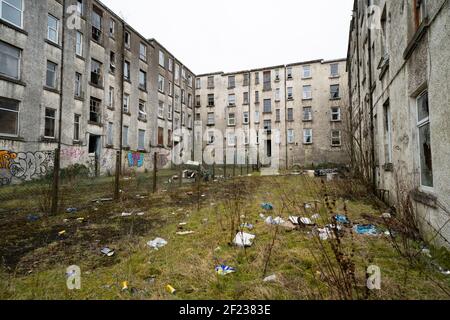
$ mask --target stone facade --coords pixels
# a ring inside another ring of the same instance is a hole
[[[450,131],[448,127],[450,94],[448,81],[450,74],[450,3],[444,0],[425,1],[413,0],[402,1],[386,0],[373,0],[369,8],[368,1],[356,0],[354,4],[354,13],[351,25],[348,58],[348,66],[354,142],[353,149],[353,160],[360,173],[393,204],[399,200],[399,191],[408,191],[418,215],[420,224],[426,234],[439,245],[449,246],[450,227],[448,223],[450,203]]]

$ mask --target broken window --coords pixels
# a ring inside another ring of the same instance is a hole
[[[56,113],[56,109],[46,108],[45,111],[45,121],[44,136],[48,138],[55,138],[55,127]]]
[[[90,114],[89,121],[90,121],[94,123],[100,123],[100,108],[101,100],[91,97],[90,102]]]
[[[341,146],[341,131],[339,130],[332,130],[331,133],[331,145],[334,146]]]
[[[81,116],[77,114],[75,114],[74,117],[74,141],[79,141],[80,139],[80,120]]]
[[[146,107],[146,103],[143,101],[139,101],[138,119],[142,121],[145,121],[147,118]]]
[[[304,129],[304,144],[312,144],[313,140],[313,136],[312,133],[313,135],[312,129]]]
[[[102,17],[103,13],[98,9],[94,7],[92,13],[92,22],[91,20],[92,26],[92,39],[97,42],[101,42],[102,38]]]
[[[102,72],[101,67],[102,65],[103,64],[98,61],[93,59],[91,61],[91,83],[95,85],[100,86],[102,85]]]
[[[243,124],[248,124],[249,122],[249,112],[244,112],[243,115]]]
[[[331,85],[330,87],[330,91],[331,99],[339,99],[340,97],[340,87],[337,83],[337,85]]]
[[[340,121],[341,119],[341,111],[340,107],[332,107],[331,110],[331,120],[334,121]]]
[[[430,125],[429,111],[428,96],[428,92],[426,91],[420,95],[417,100],[418,116],[418,122],[417,124],[419,136],[420,167],[421,175],[421,185],[427,187],[433,187],[433,179],[432,156],[431,144]]]
[[[208,107],[213,107],[215,103],[215,99],[214,94],[208,94]]]
[[[143,90],[147,90],[147,73],[145,71],[141,70],[139,72],[139,88]]]
[[[244,92],[243,95],[243,103],[244,105],[248,105],[249,103],[249,94],[248,92]]]
[[[0,135],[16,136],[18,135],[19,119],[19,102],[17,101],[5,98],[0,98]]]
[[[387,164],[392,163],[392,134],[391,115],[389,103],[387,103],[384,107],[384,118],[385,140],[385,161]]]

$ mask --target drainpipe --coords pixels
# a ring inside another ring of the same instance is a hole
[[[289,166],[288,155],[288,127],[287,103],[287,68],[288,67],[284,66],[284,93],[285,115],[285,147],[286,145],[285,151],[285,155],[286,159],[285,160],[286,164],[286,169],[287,171]]]
[[[171,168],[173,171],[174,167],[174,154],[173,152],[175,144],[174,139],[174,123],[175,107],[174,103],[175,87],[175,66],[176,62],[175,57],[171,57],[173,61],[172,64],[172,86],[171,84],[172,95],[171,100],[172,98],[172,109],[171,113],[172,125],[171,124],[172,131],[171,129],[172,136],[171,140],[172,144],[171,149]],[[195,95],[195,90],[194,93]],[[158,103],[159,105],[159,100]]]
[[[52,215],[56,215],[58,208],[58,196],[59,182],[60,160],[62,141],[62,122],[63,100],[64,69],[65,47],[66,16],[66,0],[63,0],[62,5],[63,9],[62,26],[61,34],[62,33],[61,55],[60,82],[60,95],[59,106],[58,135],[57,148],[56,150],[53,177],[52,195],[52,199],[51,210]]]
[[[374,192],[376,189],[376,177],[375,156],[375,148],[374,141],[375,143],[374,128],[374,113],[373,98],[372,77],[373,79],[372,70],[372,53],[371,46],[372,48],[371,34],[371,30],[368,25],[368,53],[369,75],[369,96],[370,118],[370,124],[371,146],[371,161],[372,165],[371,172],[372,177],[371,178],[372,185]],[[368,8],[371,4],[371,1],[367,0],[367,4]]]

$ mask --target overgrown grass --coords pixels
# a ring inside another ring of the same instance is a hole
[[[318,211],[325,221],[324,192],[335,202],[337,210],[342,214],[346,203],[349,218],[355,223],[369,223],[361,214],[379,217],[385,208],[354,181],[327,182],[325,191],[320,179],[301,176],[280,177],[248,177],[200,185],[200,210],[197,203],[197,184],[179,189],[162,190],[146,199],[138,199],[124,188],[123,202],[90,205],[73,216],[65,214],[55,217],[45,217],[34,223],[25,221],[25,213],[10,220],[3,216],[0,222],[2,245],[6,248],[29,245],[21,240],[39,242],[26,252],[19,252],[16,266],[0,271],[0,298],[5,299],[308,299],[337,299],[320,275],[320,269],[312,254],[320,254],[311,229],[290,230],[280,227],[268,262],[267,248],[273,240],[274,227],[265,224],[259,215],[282,215],[286,221],[289,215],[310,216]],[[359,286],[365,287],[365,274],[368,264],[379,265],[382,273],[382,290],[370,292],[369,299],[449,299],[447,295],[417,269],[411,268],[395,251],[384,236],[354,236],[356,272]],[[244,250],[230,244],[230,233],[237,233],[241,221],[254,224],[254,229],[248,232],[257,235],[253,245]],[[245,190],[239,210],[239,223],[233,223],[235,230],[230,230],[230,190],[238,187]],[[67,267],[74,264],[80,266],[82,271],[82,290],[67,290],[65,272]],[[221,263],[236,268],[236,273],[220,277],[213,269]],[[148,247],[146,243],[156,237],[163,237],[169,244],[157,251]],[[428,270],[443,287],[450,288],[449,278],[428,267]],[[115,249],[116,255],[110,258],[102,256],[100,252],[103,245]],[[261,207],[261,202],[271,202],[276,210],[266,213]],[[275,282],[263,282],[265,265],[268,275],[276,274],[277,278]],[[144,216],[121,217],[121,212],[145,212]],[[67,229],[67,237],[60,239],[54,235],[61,229]],[[303,204],[317,202],[317,208],[305,210]],[[170,284],[177,290],[175,295],[168,293],[165,287]],[[176,231],[195,231],[190,235],[177,235]],[[122,291],[123,281],[129,282],[129,290]],[[33,229],[37,234],[33,237],[26,237]],[[85,217],[84,224],[77,221],[77,217]],[[8,232],[8,222],[16,226]],[[343,241],[351,242],[350,237],[344,236]],[[93,198],[84,194],[83,199]],[[182,221],[188,223],[181,228]]]

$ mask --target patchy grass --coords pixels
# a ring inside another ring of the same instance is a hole
[[[320,256],[320,249],[311,228],[292,230],[266,225],[260,214],[282,216],[286,221],[289,215],[310,216],[315,213],[320,213],[319,225],[324,225],[330,220],[324,199],[327,195],[338,213],[343,213],[345,203],[349,218],[355,223],[374,223],[386,207],[368,194],[363,187],[353,181],[335,181],[322,184],[321,180],[300,176],[264,177],[255,176],[199,185],[195,184],[178,188],[161,185],[157,194],[143,198],[137,196],[140,189],[134,187],[139,183],[134,176],[123,187],[122,201],[118,202],[92,203],[92,199],[101,197],[102,191],[110,187],[110,181],[99,182],[94,189],[80,191],[74,204],[80,210],[74,214],[63,213],[52,217],[41,215],[41,219],[35,222],[27,221],[27,203],[21,202],[21,211],[0,213],[0,253],[2,264],[0,275],[0,298],[5,299],[325,299],[336,299],[325,280],[315,257]],[[382,290],[370,292],[368,299],[449,299],[443,289],[450,290],[450,278],[441,274],[424,259],[423,266],[410,267],[404,259],[398,256],[385,236],[351,236],[348,228],[342,240],[350,247],[354,247],[357,283],[363,289],[365,285],[365,271],[368,265],[380,266],[382,274]],[[254,224],[254,229],[248,232],[257,236],[251,248],[240,249],[230,244],[231,236],[236,234],[242,221]],[[82,290],[67,290],[65,271],[69,265],[79,265],[82,271]],[[221,263],[237,268],[235,273],[220,277],[213,269]],[[168,241],[168,245],[156,251],[147,246],[147,242],[161,236]],[[235,203],[230,197],[240,193],[237,223],[231,209]],[[115,250],[114,257],[105,257],[99,252],[105,245]],[[263,212],[261,202],[271,202],[275,208],[273,212]],[[121,217],[122,212],[144,212],[144,216]],[[448,265],[448,255],[439,252],[441,266]],[[276,274],[277,280],[273,282],[263,282],[264,276]],[[170,284],[177,290],[175,295],[168,293],[165,287]],[[272,257],[267,262],[268,250],[273,241]],[[195,231],[189,235],[176,235],[177,231]],[[129,282],[129,290],[122,291],[123,281]],[[305,209],[304,203],[313,203],[312,209]],[[67,231],[62,237],[57,234],[63,230]],[[263,274],[266,263],[269,269]]]

